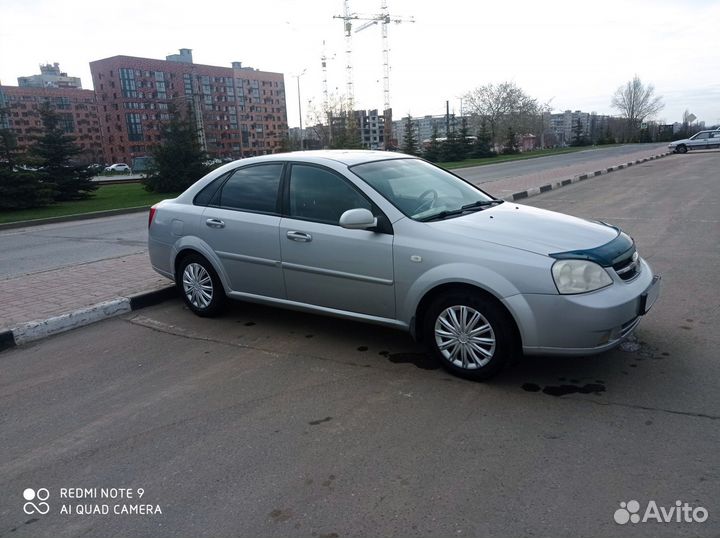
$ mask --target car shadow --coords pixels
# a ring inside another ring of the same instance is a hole
[[[232,301],[224,318],[226,322],[250,331],[265,330],[275,338],[287,339],[290,348],[299,352],[365,366],[380,366],[384,364],[405,365],[410,368],[428,371],[428,375],[435,375],[447,379],[447,374],[438,362],[427,353],[422,345],[416,342],[406,332],[371,324],[254,304]],[[643,360],[655,358],[644,344],[632,338],[614,350],[598,355],[579,357],[553,356],[522,356],[493,378],[484,382],[495,386],[559,396],[575,393],[596,395],[604,393],[608,385],[637,373],[636,369]],[[472,384],[476,382],[455,378],[460,382]]]

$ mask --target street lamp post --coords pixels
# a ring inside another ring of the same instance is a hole
[[[298,103],[299,121],[300,145],[300,151],[304,150],[303,135],[302,112],[301,102],[300,83],[300,77],[306,73],[307,69],[306,67],[302,72],[296,75],[297,83]]]

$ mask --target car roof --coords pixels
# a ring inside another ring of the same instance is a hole
[[[413,158],[412,156],[401,153],[371,150],[348,150],[340,149],[338,150],[322,150],[300,151],[285,153],[281,153],[250,158],[239,161],[245,164],[250,164],[250,162],[265,162],[279,160],[289,160],[307,162],[319,164],[328,161],[335,161],[350,166],[358,164],[390,159]]]

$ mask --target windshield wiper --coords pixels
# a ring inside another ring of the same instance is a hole
[[[481,208],[492,205],[497,204],[503,203],[503,200],[499,199],[494,199],[492,200],[481,200],[465,205],[460,208],[463,210],[469,210],[477,208]]]
[[[481,200],[462,206],[458,209],[448,210],[444,210],[436,214],[419,219],[420,222],[427,222],[435,220],[441,220],[451,216],[459,215],[466,212],[479,210],[492,205],[503,203],[503,200],[497,199],[492,200]]]

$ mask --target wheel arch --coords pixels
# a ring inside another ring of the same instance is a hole
[[[509,324],[514,339],[518,349],[522,349],[522,337],[516,319],[504,303],[499,298],[489,291],[477,285],[461,282],[447,282],[436,286],[427,291],[420,300],[414,314],[411,326],[411,332],[414,338],[419,342],[423,342],[425,337],[423,328],[425,317],[429,308],[437,298],[447,294],[457,292],[470,294],[481,297],[495,304],[504,314]]]
[[[216,255],[210,250],[200,245],[193,243],[186,243],[177,246],[172,263],[174,280],[177,281],[180,266],[187,257],[194,254],[202,257],[212,266],[219,278],[226,293],[230,290],[229,281],[222,265]]]

